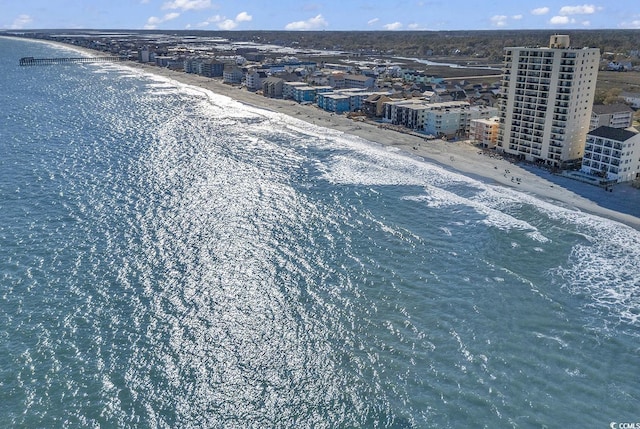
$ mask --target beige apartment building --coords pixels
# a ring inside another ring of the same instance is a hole
[[[577,161],[583,156],[586,137],[589,128],[596,83],[600,53],[598,48],[571,48],[568,35],[555,35],[550,38],[549,47],[505,47],[504,71],[500,93],[500,127],[497,150],[534,162],[560,168],[569,162]]]

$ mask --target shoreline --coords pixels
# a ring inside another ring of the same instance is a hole
[[[559,176],[555,176],[545,170],[514,163],[499,156],[490,155],[466,141],[446,142],[438,139],[428,141],[421,137],[384,128],[370,122],[351,120],[345,116],[325,111],[312,105],[301,105],[292,100],[268,98],[224,83],[220,80],[168,69],[148,64],[128,61],[116,64],[122,66],[211,91],[252,107],[281,113],[310,123],[360,137],[381,146],[394,149],[425,162],[431,162],[450,170],[492,185],[498,185],[531,195],[541,200],[570,210],[589,213],[622,223],[640,231],[640,217],[633,214],[636,207],[640,214],[640,191],[627,184],[615,185],[615,192],[610,193],[601,188]],[[27,39],[26,40],[51,44],[91,55],[105,53],[58,42]]]

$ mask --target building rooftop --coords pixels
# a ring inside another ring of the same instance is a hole
[[[628,105],[619,103],[617,104],[611,104],[607,105],[601,104],[594,104],[591,111],[595,114],[605,114],[625,112],[634,112]]]
[[[589,132],[588,134],[596,137],[600,137],[616,141],[623,142],[638,134],[627,129],[622,129],[605,126],[601,126]]]

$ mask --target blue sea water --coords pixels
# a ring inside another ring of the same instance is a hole
[[[118,65],[17,66],[21,56],[48,57],[67,53],[47,44],[0,38],[0,324],[0,422],[7,427],[53,427],[312,428],[609,427],[610,422],[640,422],[640,232],[624,225],[471,179],[369,142]]]

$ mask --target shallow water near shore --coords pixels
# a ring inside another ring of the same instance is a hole
[[[640,314],[640,232],[624,225],[584,213],[566,210],[522,193],[485,184],[336,131],[325,129],[273,112],[256,109],[206,91],[112,65],[74,65],[19,68],[21,56],[50,57],[64,52],[45,44],[0,39],[0,75],[6,76],[0,102],[0,287],[0,417],[9,427],[421,427],[607,427],[611,421],[637,421]]]

